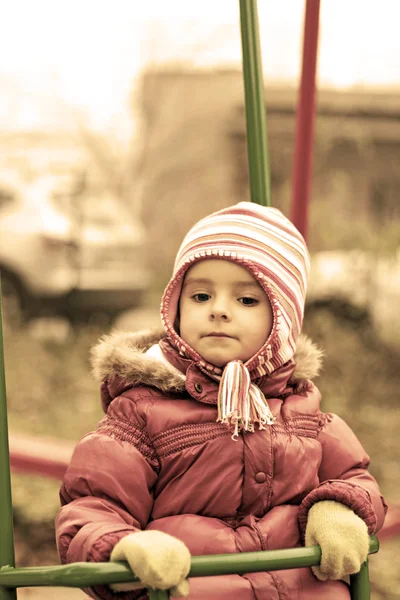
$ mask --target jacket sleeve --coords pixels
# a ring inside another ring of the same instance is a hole
[[[322,447],[322,457],[319,472],[319,486],[312,490],[302,501],[299,513],[299,522],[301,531],[304,536],[309,511],[315,503],[324,500],[333,500],[344,504],[352,509],[367,524],[370,535],[374,534],[382,527],[387,510],[387,506],[381,495],[377,482],[368,470],[370,460],[358,439],[348,425],[339,416],[332,414],[323,415],[325,422],[319,434],[318,439]]]
[[[157,479],[158,462],[146,431],[136,423],[113,412],[101,421],[96,431],[87,435],[78,443],[65,476],[60,492],[62,506],[56,518],[56,529],[57,547],[62,564],[81,561],[90,562],[107,562],[114,546],[124,535],[147,528],[153,504],[153,489]],[[84,590],[94,598],[115,598],[110,589],[104,585],[90,590]],[[135,598],[132,593],[126,598]]]

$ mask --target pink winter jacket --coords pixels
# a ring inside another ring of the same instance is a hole
[[[348,506],[365,521],[371,535],[382,527],[386,509],[376,482],[367,470],[369,459],[355,435],[340,417],[320,412],[320,393],[310,381],[318,362],[313,344],[302,336],[298,343],[293,392],[282,397],[268,397],[268,403],[277,421],[263,430],[241,434],[235,442],[227,425],[216,422],[218,384],[199,371],[189,359],[182,359],[179,371],[144,352],[160,340],[159,335],[115,334],[104,339],[94,350],[94,370],[102,380],[102,401],[106,414],[95,431],[86,435],[77,445],[60,492],[62,505],[56,521],[57,544],[62,563],[108,561],[112,548],[123,536],[139,530],[152,529],[162,531],[182,539],[193,555],[245,552],[303,546],[308,511],[315,502],[328,499],[338,501]],[[308,568],[283,571],[191,579],[189,600],[302,600],[306,599],[337,600],[350,598],[347,585],[340,581],[319,582]],[[114,594],[106,585],[84,591],[96,599],[146,599],[146,590]],[[258,384],[263,389],[262,379]]]

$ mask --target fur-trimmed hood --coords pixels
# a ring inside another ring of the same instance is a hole
[[[124,332],[115,332],[101,338],[97,344],[92,348],[91,355],[92,372],[95,378],[100,381],[118,379],[134,385],[146,385],[158,388],[163,392],[183,392],[185,388],[185,376],[166,361],[150,352],[145,354],[151,348],[165,338],[165,332],[161,330],[147,330],[138,333]],[[317,376],[321,368],[323,352],[306,336],[302,334],[298,340],[294,360],[296,364],[292,379],[298,382],[309,380]]]

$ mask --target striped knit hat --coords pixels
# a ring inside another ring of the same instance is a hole
[[[251,202],[241,202],[204,218],[194,225],[184,239],[177,254],[172,277],[165,290],[161,305],[161,315],[169,340],[181,355],[191,358],[200,368],[214,378],[225,380],[227,373],[235,371],[233,367],[228,370],[229,366],[240,361],[233,361],[226,366],[223,373],[219,367],[206,363],[202,357],[182,339],[174,328],[184,276],[186,272],[194,263],[207,258],[217,258],[232,261],[246,268],[255,278],[267,294],[273,310],[273,326],[269,337],[261,349],[241,367],[243,378],[250,381],[271,373],[292,359],[296,348],[296,342],[302,326],[307,281],[309,270],[309,256],[304,239],[291,222],[276,208],[265,207]]]

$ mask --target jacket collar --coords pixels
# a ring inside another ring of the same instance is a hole
[[[102,381],[102,403],[105,410],[111,400],[129,387],[144,385],[154,387],[164,393],[181,394],[187,391],[192,396],[202,402],[216,404],[219,382],[203,371],[190,359],[180,356],[165,336],[165,331],[147,331],[138,333],[117,332],[104,336],[91,350],[91,360],[93,373],[96,379]],[[292,393],[294,388],[301,389],[306,385],[307,381],[317,376],[321,367],[322,353],[310,339],[302,334],[298,340],[294,358],[270,375],[262,377],[254,382],[268,398]]]

